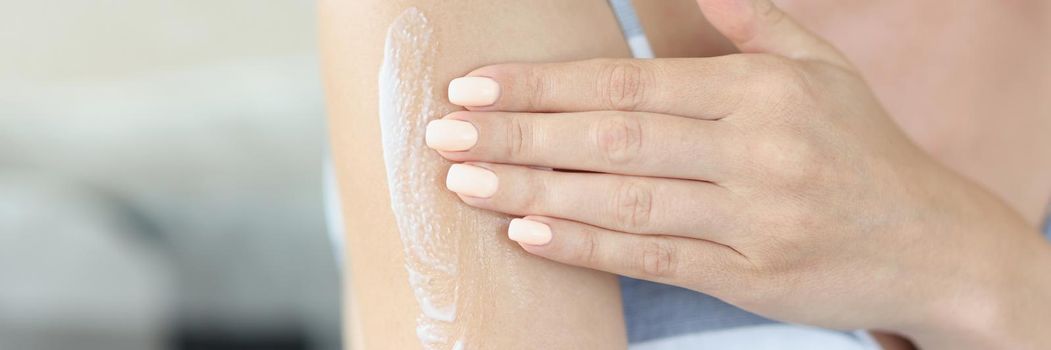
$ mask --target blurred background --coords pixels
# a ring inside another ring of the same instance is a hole
[[[254,1],[155,0],[37,1],[0,0],[0,179],[0,349],[334,349],[339,347],[339,274],[325,230],[322,200],[322,161],[326,140],[317,60],[313,2],[296,0]]]

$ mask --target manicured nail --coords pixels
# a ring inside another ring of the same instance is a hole
[[[448,87],[448,96],[451,103],[462,106],[475,107],[492,105],[498,99],[500,92],[500,88],[498,84],[495,80],[485,77],[461,77],[451,81]]]
[[[471,123],[458,120],[444,119],[430,121],[426,128],[426,134],[425,139],[426,143],[430,148],[442,151],[463,151],[468,150],[474,146],[478,138],[478,134],[477,130]]]
[[[454,164],[449,169],[446,181],[447,188],[452,191],[467,196],[485,198],[491,197],[496,191],[498,187],[498,179],[495,173],[485,168],[463,164]]]
[[[530,245],[544,245],[550,242],[552,237],[552,233],[549,226],[541,222],[524,219],[512,219],[508,229],[508,237],[517,242]]]

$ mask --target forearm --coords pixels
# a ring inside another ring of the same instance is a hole
[[[1047,266],[1051,266],[1051,250],[1043,248],[1040,254],[1008,274],[994,286],[981,282],[971,286],[971,291],[986,291],[985,300],[974,300],[963,304],[956,310],[947,310],[941,316],[938,325],[905,333],[923,349],[1045,349],[1051,346],[1051,333],[1047,332],[1047,325],[1051,324],[1051,285],[1048,281]]]
[[[1051,333],[1047,332],[1047,327],[1051,322],[1051,283],[1048,283],[1047,266],[1051,266],[1051,251],[1044,249],[1014,271],[1006,273],[999,286],[987,286],[979,282],[971,288],[989,291],[988,300],[970,303],[956,311],[944,314],[944,324],[935,332],[914,334],[913,339],[924,349],[1045,349],[1051,346]]]
[[[368,1],[321,1],[321,40],[334,160],[342,192],[347,233],[348,293],[352,287],[357,309],[346,317],[356,319],[354,342],[369,348],[412,348],[433,343],[435,347],[451,347],[460,342],[467,348],[619,348],[626,342],[616,281],[611,275],[556,264],[523,254],[504,238],[508,217],[465,207],[441,184],[449,164],[423,146],[422,124],[455,110],[444,95],[447,82],[481,64],[509,61],[543,61],[627,55],[626,48],[605,1],[461,1],[453,3],[366,0]]]

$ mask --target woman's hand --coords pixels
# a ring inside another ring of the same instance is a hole
[[[641,60],[602,60],[541,64],[502,64],[482,68],[450,83],[449,100],[469,108],[428,125],[427,143],[458,164],[450,168],[447,183],[468,205],[527,217],[512,222],[508,234],[528,252],[556,261],[694,289],[771,318],[837,328],[876,328],[906,333],[923,345],[992,347],[1024,345],[1041,332],[1034,306],[1051,312],[1048,278],[1032,265],[1048,267],[1048,246],[1016,215],[989,194],[938,165],[912,144],[890,119],[851,64],[829,44],[804,30],[767,0],[703,0],[699,3],[712,23],[745,53],[715,58]]]

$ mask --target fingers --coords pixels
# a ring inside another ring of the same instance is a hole
[[[467,204],[479,208],[517,215],[542,215],[568,219],[618,231],[643,234],[662,234],[719,240],[735,213],[734,208],[735,202],[726,189],[706,182],[670,179],[648,178],[605,174],[560,172],[517,166],[483,163],[453,164],[447,176],[447,187],[454,192]]]
[[[696,0],[709,22],[743,52],[775,54],[795,59],[812,59],[825,61],[845,67],[850,66],[846,59],[828,42],[808,31],[769,0]]]
[[[513,219],[508,229],[509,238],[517,241],[529,253],[559,262],[667,284],[671,284],[715,294],[729,284],[728,280],[747,265],[746,259],[728,247],[703,240],[665,236],[647,236],[613,231],[576,222],[541,216],[528,216],[522,219]]]
[[[448,159],[459,162],[474,161],[505,163],[644,176],[689,179],[719,182],[733,166],[730,155],[738,146],[726,124],[650,113],[604,111],[573,113],[538,113],[456,112],[428,125],[426,142]]]
[[[708,58],[636,60],[630,59],[597,59],[571,62],[530,64],[524,63],[497,64],[480,68],[449,83],[448,95],[451,102],[475,111],[542,112],[570,112],[608,110],[649,112],[713,120],[729,116],[743,104],[742,99],[755,92],[757,81],[763,81],[764,71],[743,54]],[[697,0],[712,25],[745,53],[763,53],[794,59],[823,61],[846,69],[853,69],[844,56],[830,44],[807,30],[768,0]]]
[[[451,102],[475,111],[499,111],[564,112],[610,110],[650,112],[704,119],[720,119],[734,110],[743,95],[749,92],[747,81],[743,79],[748,72],[739,60],[723,57],[710,58],[641,60],[615,59],[600,59],[559,63],[528,64],[524,63],[502,64],[484,67],[471,72],[466,77],[453,80],[449,85],[448,94]]]

